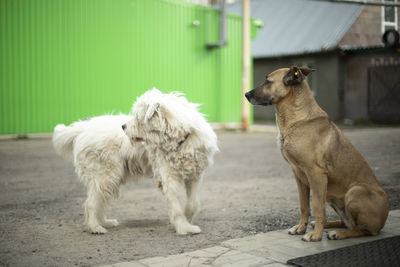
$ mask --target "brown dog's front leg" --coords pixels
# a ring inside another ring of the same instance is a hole
[[[310,190],[308,186],[301,182],[297,175],[295,173],[296,179],[296,181],[298,189],[300,206],[300,219],[299,223],[288,230],[288,233],[292,235],[300,234],[304,234],[306,232],[308,221],[310,214],[310,205],[309,201],[310,195]]]
[[[327,176],[324,174],[318,173],[320,174],[314,174],[311,176],[309,176],[310,185],[312,194],[312,206],[315,219],[315,224],[314,231],[308,233],[303,236],[302,241],[317,241],[321,240],[323,232],[325,220],[325,205],[327,190]]]

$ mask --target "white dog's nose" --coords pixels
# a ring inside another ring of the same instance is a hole
[[[125,130],[126,128],[126,124],[124,124],[123,126],[122,124],[122,129]]]

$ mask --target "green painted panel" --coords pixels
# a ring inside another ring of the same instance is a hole
[[[206,114],[210,122],[239,122],[241,118],[240,112],[241,86],[241,18],[233,15],[228,16],[228,46],[216,49],[208,50],[205,45],[210,42],[217,42],[218,34],[219,10],[174,0],[0,0],[0,134],[17,134],[41,132],[51,132],[57,123],[70,123],[78,119],[108,113],[128,113],[135,98],[146,90],[156,87],[165,92],[174,91],[183,91],[189,100],[202,104],[201,111]],[[194,20],[201,22],[198,26],[193,25]]]

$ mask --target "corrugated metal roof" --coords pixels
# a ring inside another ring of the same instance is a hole
[[[261,19],[264,23],[264,27],[259,30],[256,38],[252,40],[252,54],[254,58],[270,57],[311,53],[335,49],[338,43],[353,23],[360,13],[363,7],[362,5],[354,4],[337,3],[307,0],[251,0],[251,18]],[[228,6],[228,11],[232,13],[241,14],[241,4],[237,3]]]

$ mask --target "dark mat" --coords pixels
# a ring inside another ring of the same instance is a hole
[[[396,236],[375,241],[367,242],[347,247],[332,250],[308,256],[288,260],[287,264],[298,266],[310,267],[313,266],[323,267],[327,266],[348,267],[352,266],[367,267],[381,267],[388,266],[392,267],[396,266],[400,266],[400,236]],[[335,242],[334,240],[329,242]]]

